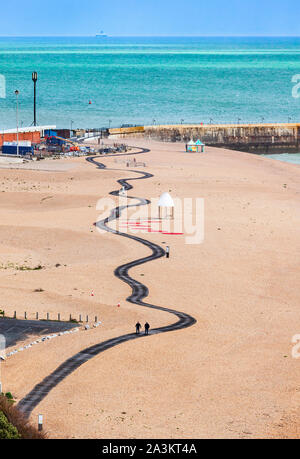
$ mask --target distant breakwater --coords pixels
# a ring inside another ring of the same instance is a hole
[[[194,140],[199,139],[209,146],[224,148],[259,154],[290,153],[300,153],[300,123],[278,123],[274,124],[236,124],[208,125],[166,125],[144,126],[114,129],[110,129],[110,136],[117,138],[137,137],[137,136],[165,142],[188,142],[192,139]]]

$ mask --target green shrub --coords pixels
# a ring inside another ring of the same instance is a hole
[[[39,432],[35,427],[30,424],[29,420],[25,418],[23,413],[4,395],[0,395],[0,415],[2,415],[0,419],[0,439],[5,438],[37,439],[42,439],[46,438],[46,432]],[[15,430],[13,432],[11,429],[12,426]]]
[[[2,411],[0,413],[0,439],[20,439],[21,437],[18,432],[16,428],[10,423],[8,421],[6,417]]]

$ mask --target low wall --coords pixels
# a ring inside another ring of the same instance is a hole
[[[191,140],[199,139],[207,145],[261,154],[271,153],[294,152],[300,152],[300,123],[284,123],[280,124],[252,124],[212,125],[175,125],[145,126],[144,131],[141,133],[143,137],[166,142],[187,142]],[[129,132],[122,136],[125,137],[132,136]]]
[[[125,138],[129,136],[134,136],[144,134],[145,130],[145,126],[134,126],[136,127],[119,128],[115,128],[109,129],[109,133],[110,137],[123,138]]]

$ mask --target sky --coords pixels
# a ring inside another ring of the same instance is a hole
[[[300,0],[294,0],[46,0],[1,0],[1,35],[21,36],[48,35],[94,35],[102,29],[109,35],[116,36],[152,35],[156,36],[167,35],[183,36],[188,35],[211,35],[215,36],[252,35],[293,35],[300,36]]]

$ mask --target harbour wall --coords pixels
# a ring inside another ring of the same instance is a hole
[[[300,123],[279,123],[275,124],[228,124],[220,125],[168,125],[142,126],[134,128],[121,128],[117,130],[110,130],[110,136],[118,138],[138,137],[142,137],[165,142],[188,142],[192,139],[195,140],[199,139],[207,145],[212,146],[259,154],[278,153],[300,153]]]

